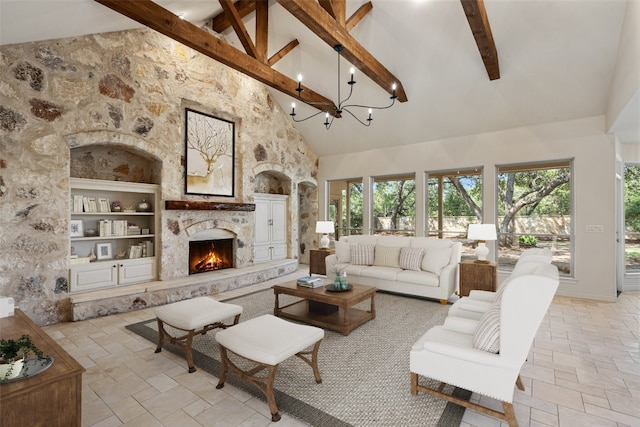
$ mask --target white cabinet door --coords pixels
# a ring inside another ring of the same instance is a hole
[[[254,263],[266,262],[272,260],[285,259],[287,255],[287,202],[288,196],[281,195],[255,194],[254,201],[256,206],[255,210],[254,253]]]
[[[70,271],[70,288],[72,292],[84,291],[89,290],[113,287],[117,286],[118,280],[118,269],[115,261],[113,262],[103,262],[86,264],[71,266]]]
[[[150,281],[155,279],[155,257],[146,257],[144,258],[125,260],[119,260],[118,265],[118,283],[121,285]]]
[[[271,218],[272,222],[271,231],[271,242],[275,244],[281,244],[286,243],[286,200],[278,200],[271,203]]]
[[[255,201],[255,236],[254,245],[270,244],[270,229],[271,205],[269,201],[256,198]]]

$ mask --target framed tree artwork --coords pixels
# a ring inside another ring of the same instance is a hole
[[[186,159],[185,172],[186,194],[195,194],[230,197],[234,197],[235,175],[235,123],[190,109],[186,109],[185,128],[185,147]]]

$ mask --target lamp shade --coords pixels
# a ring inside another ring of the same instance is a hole
[[[467,238],[470,240],[486,241],[490,241],[497,240],[497,236],[495,224],[470,224],[468,228]]]
[[[317,221],[316,224],[316,233],[326,234],[330,233],[334,233],[335,229],[334,228],[334,223],[331,221]]]

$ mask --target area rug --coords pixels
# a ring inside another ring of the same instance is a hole
[[[436,302],[382,293],[376,294],[376,318],[358,327],[347,336],[327,330],[319,352],[319,366],[323,382],[316,384],[310,367],[294,356],[279,365],[275,383],[275,394],[279,409],[313,426],[334,427],[349,426],[368,427],[411,426],[438,427],[459,426],[464,412],[464,408],[422,393],[412,397],[410,392],[409,353],[412,344],[432,326],[442,324],[449,308]],[[220,356],[214,330],[204,335],[197,335],[193,342],[194,361],[197,367],[218,377],[220,370]],[[243,306],[241,321],[273,312],[274,297],[271,289],[225,301]],[[129,330],[153,342],[157,342],[157,326],[155,318],[127,326]],[[252,385],[230,375],[226,381],[263,400],[264,396]],[[281,306],[295,300],[294,296],[280,295]],[[165,349],[183,355],[181,348],[165,343]],[[470,393],[462,390],[448,390],[458,396],[468,399]],[[368,310],[368,301],[356,307]]]

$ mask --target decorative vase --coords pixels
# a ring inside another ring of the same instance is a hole
[[[93,247],[92,247],[89,254],[88,253],[88,257],[91,263],[97,259],[97,254],[96,256],[95,251]]]
[[[0,363],[0,381],[4,381],[12,379],[16,377],[21,373],[25,359],[21,358],[20,359],[12,361],[8,363]]]
[[[149,202],[145,201],[147,200],[143,198],[138,204],[137,207],[137,211],[142,212],[147,212],[151,210],[151,206]]]

